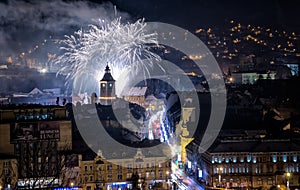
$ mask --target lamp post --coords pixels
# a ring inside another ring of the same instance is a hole
[[[286,183],[287,187],[287,190],[291,189],[289,187],[289,180],[291,176],[291,173],[287,172],[289,173],[286,173],[287,181],[287,185]]]
[[[73,189],[74,183],[72,182],[70,183],[71,189]]]
[[[169,189],[169,171],[166,171],[166,181],[167,189]]]
[[[219,177],[218,175],[219,179],[219,186],[223,185],[222,184],[222,182],[221,179],[222,181],[221,175],[223,171],[223,168],[221,166],[219,169],[218,167],[219,173]]]

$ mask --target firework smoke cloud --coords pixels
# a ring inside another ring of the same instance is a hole
[[[75,2],[58,0],[50,1],[41,1],[35,0],[23,1],[9,0],[4,2],[0,2],[0,49],[5,49],[6,51],[1,53],[5,56],[17,56],[23,52],[27,53],[28,50],[32,50],[39,42],[45,39],[50,41],[55,38],[59,39],[64,35],[74,33],[74,30],[77,30],[89,24],[97,23],[99,18],[103,20],[110,21],[116,18],[116,16],[121,16],[125,22],[131,19],[127,13],[124,13],[115,9],[114,5],[109,2],[100,4],[87,1],[73,1]],[[49,53],[57,53],[57,46],[52,42],[50,46],[47,47],[47,52],[40,52],[36,57],[41,58]],[[52,39],[48,39],[50,35]]]

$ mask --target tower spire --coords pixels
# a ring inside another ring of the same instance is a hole
[[[108,61],[105,69],[105,73],[110,73],[110,69],[108,65]]]

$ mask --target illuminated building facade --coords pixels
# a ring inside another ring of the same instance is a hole
[[[257,188],[271,188],[272,186],[279,187],[287,186],[287,182],[290,187],[296,187],[300,185],[300,166],[299,162],[300,158],[300,149],[299,142],[288,140],[273,140],[222,140],[221,142],[217,142],[209,151],[200,155],[203,168],[207,169],[208,176],[205,181],[210,185],[215,186],[241,188],[239,187],[250,188],[248,187]]]
[[[241,84],[254,84],[260,79],[265,79],[274,80],[276,75],[276,73],[274,72],[267,73],[249,72],[236,72],[231,74],[230,83]]]
[[[91,159],[84,159],[85,155],[79,155],[79,166],[80,170],[79,177],[79,187],[85,190],[96,189],[110,190],[117,189],[130,189],[134,187],[139,187],[143,189],[155,188],[166,189],[168,185],[171,187],[170,177],[171,171],[171,161],[166,158],[161,156],[162,154],[157,155],[156,153],[147,152],[141,149],[137,149],[136,154],[132,158],[130,153],[121,151],[119,152],[116,151],[112,153],[114,158],[106,160],[101,155],[95,156]]]
[[[139,105],[143,107],[145,107],[145,97],[147,89],[147,87],[133,87],[124,95],[124,99],[129,102],[138,104]]]
[[[189,134],[188,126],[188,122],[195,122],[196,118],[195,119],[196,115],[195,108],[192,104],[191,102],[187,101],[186,102],[182,108],[182,120],[178,123],[177,127],[176,125],[177,130],[181,131],[180,140],[181,138],[180,146],[181,144],[181,152],[179,153],[181,156],[180,158],[183,164],[184,164],[188,163],[186,161],[187,156],[186,155],[186,146],[195,138],[191,138],[193,134]]]
[[[1,140],[0,147],[0,152],[9,155],[14,156],[18,163],[18,167],[17,171],[18,181],[17,185],[19,189],[25,188],[46,188],[44,187],[59,185],[65,173],[65,165],[68,161],[66,152],[72,149],[72,131],[71,122],[67,117],[66,107],[56,106],[26,105],[18,106],[12,105],[7,107],[3,107],[0,111],[1,124],[0,125],[0,136]]]

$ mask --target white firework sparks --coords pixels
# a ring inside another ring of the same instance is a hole
[[[141,68],[145,75],[148,71],[147,67],[152,66],[152,60],[160,61],[160,57],[149,50],[154,47],[159,47],[156,33],[148,33],[145,30],[146,24],[143,19],[138,20],[134,23],[121,23],[121,18],[118,18],[107,24],[103,21],[99,20],[99,25],[90,25],[87,31],[82,30],[82,29],[69,36],[65,36],[65,39],[59,41],[62,46],[61,48],[65,53],[58,57],[55,61],[56,64],[62,65],[58,73],[66,75],[67,81],[74,80],[77,82],[92,77],[99,81],[99,76],[103,76],[102,73],[107,63],[111,66],[113,75],[116,80],[124,68],[130,69],[131,72],[139,72]],[[80,84],[80,90],[87,90],[82,88],[87,85],[86,81],[85,84]],[[141,64],[145,58],[150,65]]]

